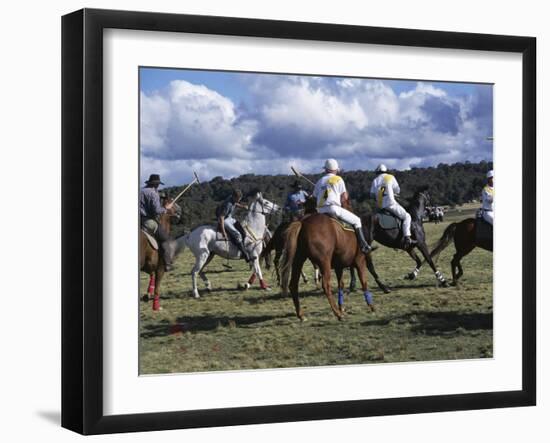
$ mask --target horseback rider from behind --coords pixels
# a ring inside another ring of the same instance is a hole
[[[304,214],[305,204],[310,195],[307,192],[303,190],[302,185],[296,180],[293,185],[293,191],[288,194],[284,210],[288,213],[290,217],[290,221],[296,221],[301,219]]]
[[[161,203],[161,198],[159,194],[158,188],[160,184],[164,185],[158,174],[151,174],[149,178],[145,183],[147,185],[140,191],[140,223],[142,228],[156,237],[160,243],[159,247],[164,263],[165,271],[171,271],[173,268],[172,264],[174,256],[173,249],[170,244],[172,240],[169,234],[159,222],[161,216],[172,209],[173,203],[167,203],[164,207]]]
[[[396,201],[395,196],[400,193],[400,187],[395,177],[387,172],[388,170],[384,164],[380,164],[375,171],[377,175],[372,184],[370,191],[371,197],[375,199],[379,210],[385,210],[393,215],[402,221],[403,245],[404,249],[407,249],[416,243],[411,238],[411,215]]]
[[[247,206],[241,203],[242,193],[240,190],[236,189],[232,193],[232,195],[225,199],[216,209],[216,215],[218,222],[218,229],[222,234],[225,240],[228,241],[228,232],[231,239],[238,248],[247,262],[253,261],[249,254],[244,245],[244,240],[242,235],[234,224],[238,221],[234,217],[234,212],[236,208],[240,208],[247,209]]]
[[[325,174],[316,184],[312,195],[317,199],[317,206],[319,213],[326,214],[349,224],[353,226],[360,249],[364,254],[368,254],[372,249],[365,239],[360,218],[359,217],[343,207],[349,203],[349,198],[344,181],[337,173],[339,169],[338,162],[334,159],[327,159],[324,166]]]

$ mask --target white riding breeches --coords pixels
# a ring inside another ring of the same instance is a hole
[[[335,205],[327,205],[319,208],[319,213],[326,214],[333,216],[340,220],[350,224],[355,228],[361,228],[361,221],[359,217],[351,212],[339,206]]]
[[[411,217],[409,213],[401,206],[397,202],[389,206],[383,209],[385,209],[390,212],[397,217],[403,222],[402,229],[403,234],[406,238],[411,236]]]
[[[492,225],[494,220],[493,211],[482,210],[482,215],[484,220]]]

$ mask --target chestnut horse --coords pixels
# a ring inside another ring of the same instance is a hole
[[[303,311],[300,306],[298,287],[302,269],[304,262],[308,259],[315,265],[319,267],[322,277],[322,286],[334,315],[340,320],[342,319],[344,298],[342,274],[344,269],[350,267],[356,269],[364,293],[365,299],[370,307],[374,311],[372,293],[367,289],[366,268],[366,258],[359,248],[355,233],[342,229],[340,224],[325,214],[313,214],[301,221],[291,223],[286,232],[286,240],[281,265],[281,273],[283,284],[283,292],[286,296],[290,288],[297,316],[302,322],[305,318]],[[331,280],[331,268],[335,268],[338,284],[338,307],[332,295]]]
[[[456,251],[451,262],[451,267],[453,279],[452,285],[456,285],[463,274],[463,270],[460,262],[462,258],[471,252],[476,246],[489,251],[493,252],[493,240],[492,235],[481,238],[476,238],[477,223],[484,223],[486,229],[493,229],[486,221],[472,218],[468,218],[459,222],[450,224],[445,230],[439,241],[435,244],[430,256],[437,261],[441,252],[454,240],[455,247]]]
[[[161,255],[158,250],[154,249],[150,244],[144,232],[140,228],[139,237],[139,258],[140,270],[150,275],[147,293],[143,295],[142,300],[148,302],[153,296],[153,310],[160,310],[160,287],[161,281],[165,272],[164,262]],[[180,219],[181,214],[181,210],[180,206],[174,203],[172,208],[160,216],[159,223],[169,234],[171,230],[171,224],[172,218]],[[163,204],[166,205],[170,201],[164,201]],[[176,246],[175,239],[173,243],[174,249]]]

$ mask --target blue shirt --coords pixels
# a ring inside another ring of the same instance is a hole
[[[230,196],[223,201],[221,205],[217,207],[216,212],[216,217],[218,218],[222,216],[225,218],[232,217],[236,207],[236,205],[234,201],[232,196]]]
[[[152,187],[146,187],[141,189],[140,196],[140,216],[148,218],[156,218],[167,211],[162,206],[160,201],[160,197],[156,189]]]
[[[303,209],[303,205],[306,201],[308,197],[307,192],[302,190],[288,194],[285,206],[286,209],[295,212]]]

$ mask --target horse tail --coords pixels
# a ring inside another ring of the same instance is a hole
[[[281,286],[284,295],[288,294],[288,288],[293,261],[297,250],[298,237],[302,227],[302,222],[294,222],[290,224],[285,233],[285,243],[282,256],[279,265],[279,270],[281,277]]]
[[[429,256],[437,262],[440,254],[450,243],[453,239],[455,234],[458,223],[451,223],[445,230],[442,236],[434,246]]]
[[[189,238],[190,232],[188,233],[180,236],[175,239],[176,243],[175,251],[174,256],[175,257],[182,253],[187,245],[188,240]]]

